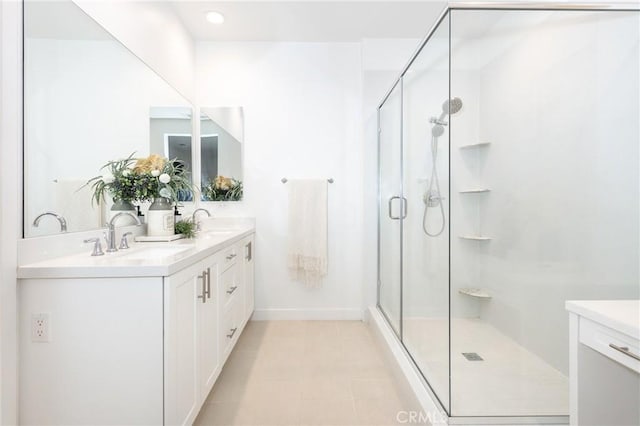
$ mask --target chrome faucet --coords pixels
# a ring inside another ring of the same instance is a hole
[[[127,211],[123,211],[118,213],[112,217],[108,224],[108,233],[109,234],[105,233],[105,237],[107,245],[107,252],[116,252],[117,250],[116,246],[115,229],[115,223],[118,218],[122,216],[129,216],[135,219],[137,226],[143,225],[137,215]]]
[[[198,220],[198,222],[196,222],[196,216],[198,212],[202,212],[201,211],[206,213],[208,217],[211,217],[211,213],[206,209],[202,208],[199,208],[195,210],[192,215],[192,223],[193,221],[196,225],[196,231],[200,231],[201,229],[201,224]]]
[[[46,212],[41,214],[37,216],[33,222],[33,227],[38,227],[40,221],[42,217],[47,216],[49,215],[54,217],[58,220],[60,224],[61,232],[63,233],[67,232],[67,223],[64,217],[54,212],[48,211]]]

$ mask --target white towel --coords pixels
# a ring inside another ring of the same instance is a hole
[[[316,180],[289,180],[287,184],[289,190],[288,265],[292,279],[299,281],[310,287],[320,287],[323,278],[327,273],[327,180]]]

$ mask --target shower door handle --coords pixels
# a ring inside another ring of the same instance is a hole
[[[406,198],[405,197],[401,197],[402,201],[402,219],[406,219],[408,212],[408,203]]]
[[[396,199],[400,200],[402,198],[398,196],[393,196],[389,198],[388,203],[388,216],[393,220],[398,220],[402,218],[399,216],[394,216],[392,212],[392,208],[393,200],[397,200]]]

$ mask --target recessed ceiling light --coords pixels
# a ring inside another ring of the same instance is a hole
[[[225,18],[223,17],[225,16],[220,13],[215,11],[211,11],[206,13],[206,19],[211,23],[219,25],[220,24],[224,23]]]

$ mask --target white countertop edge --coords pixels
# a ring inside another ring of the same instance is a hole
[[[202,247],[180,259],[163,264],[151,265],[51,265],[50,261],[40,262],[19,266],[17,270],[17,279],[49,279],[72,278],[111,278],[134,277],[162,277],[171,275],[230,246],[255,232],[255,228],[251,227],[242,230],[217,243]],[[176,240],[186,243],[190,240]]]
[[[565,301],[565,309],[574,313],[627,335],[640,340],[640,300],[587,300],[585,301]]]

